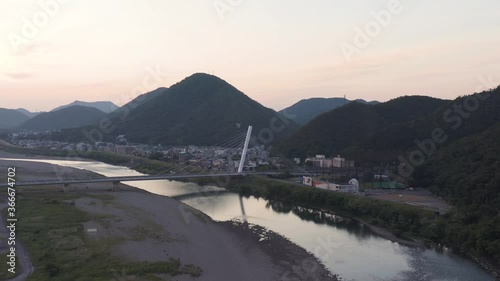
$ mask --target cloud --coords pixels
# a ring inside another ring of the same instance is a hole
[[[38,53],[45,53],[55,48],[52,44],[42,43],[30,43],[25,45],[24,45],[16,51],[12,53],[14,56],[21,57],[25,57],[37,54]]]
[[[29,45],[25,45],[14,52],[13,53],[14,56],[26,56],[36,52],[39,48],[40,46],[36,44],[27,44]]]
[[[2,73],[7,79],[12,80],[24,80],[29,79],[34,77],[32,74],[24,72],[19,72],[17,73]]]

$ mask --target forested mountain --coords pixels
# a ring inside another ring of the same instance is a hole
[[[305,157],[310,155],[323,154],[331,155],[339,153],[351,147],[357,147],[362,144],[372,145],[371,139],[388,129],[399,124],[406,124],[407,122],[421,118],[433,113],[441,106],[447,103],[447,101],[423,96],[405,96],[383,103],[374,105],[370,105],[354,102],[321,115],[317,117],[294,133],[281,144],[280,148],[284,153],[290,157]],[[387,135],[388,138],[396,137]]]
[[[83,106],[95,108],[106,113],[109,113],[114,111],[119,108],[113,103],[109,101],[86,102],[81,101],[73,101],[75,102],[66,105],[60,106],[52,110],[52,112],[60,110],[66,108],[74,106]]]
[[[500,265],[500,130],[500,121],[498,124],[483,132],[459,140],[439,150],[425,163],[417,168],[412,177],[415,185],[428,187],[435,193],[455,205],[457,209],[447,214],[448,226],[437,226],[435,233],[435,239],[455,246],[465,253],[471,253],[475,256],[492,258],[495,264]]]
[[[427,162],[416,170],[414,177],[418,184],[431,187],[437,194],[449,198],[454,205],[459,206],[472,206],[481,207],[487,213],[495,212],[495,214],[500,211],[500,122],[498,124],[483,132],[472,136],[461,139],[437,151]]]
[[[415,140],[423,140],[431,137],[433,130],[437,128],[443,129],[448,137],[447,144],[460,138],[482,132],[499,122],[500,122],[500,87],[494,90],[461,97],[444,104],[431,114],[426,115],[421,118],[416,118],[410,119],[406,122],[394,124],[384,130],[379,132],[369,139],[363,142],[361,147],[374,150],[381,150],[391,148],[401,150],[415,148]]]
[[[308,99],[304,99],[298,102],[291,106],[280,111],[282,113],[284,113],[290,118],[300,125],[304,125],[319,115],[345,105],[353,101],[342,98],[312,98]],[[369,102],[359,99],[354,101],[365,104],[376,104],[379,102],[373,101]]]
[[[57,111],[42,113],[28,120],[20,125],[18,129],[38,131],[48,131],[80,127],[95,123],[107,114],[95,108],[84,106],[71,106]]]
[[[162,88],[149,94],[146,100],[135,106],[126,106],[112,115],[116,128],[112,134],[124,134],[131,142],[157,144],[182,144],[207,145],[214,144],[232,137],[241,132],[245,132],[249,125],[254,126],[254,135],[258,135],[260,129],[270,129],[274,126],[280,127],[282,116],[278,113],[261,105],[218,77],[206,74],[198,73],[186,78],[168,89]],[[282,139],[298,126],[293,121],[285,120],[287,124],[282,131],[272,132],[271,138],[273,142]],[[266,136],[266,141],[271,140]]]
[[[0,129],[7,129],[19,126],[20,124],[29,119],[29,117],[16,110],[0,108]]]
[[[447,101],[423,97],[402,97],[383,104],[368,106],[353,103],[319,116],[287,139],[280,148],[292,157],[314,155],[320,153],[330,154],[338,152],[362,165],[368,162],[386,164],[390,162],[409,169],[408,173],[397,172],[398,180],[404,178],[413,186],[429,188],[434,193],[450,202],[455,208],[442,216],[439,222],[428,226],[421,235],[438,243],[447,245],[492,264],[500,265],[500,181],[500,87],[488,91],[458,98],[452,101]]]
[[[136,108],[140,105],[145,103],[154,98],[160,95],[165,92],[168,88],[162,87],[147,93],[142,94],[138,96],[131,101],[126,104],[113,112],[107,117],[111,118],[115,118],[117,117],[122,120],[126,118],[129,115],[130,111]]]

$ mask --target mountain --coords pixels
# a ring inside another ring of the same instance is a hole
[[[52,112],[56,111],[73,106],[83,106],[90,107],[98,109],[103,112],[108,113],[110,113],[119,108],[114,103],[107,101],[88,102],[78,101],[74,101],[73,103],[66,105],[61,106],[56,108],[52,110]]]
[[[130,111],[134,109],[140,105],[147,102],[152,99],[160,95],[165,92],[169,88],[161,87],[157,89],[147,93],[140,95],[134,99],[118,109],[109,114],[109,117],[112,118],[120,117],[122,120],[126,118],[130,112]]]
[[[447,214],[448,227],[437,226],[433,238],[448,245],[454,245],[464,253],[470,253],[475,257],[484,257],[500,266],[500,172],[500,122],[483,132],[462,138],[439,150],[425,163],[417,168],[412,177],[414,185],[418,186],[429,187],[432,192],[444,198],[455,206],[455,210]]]
[[[20,129],[38,131],[58,130],[63,129],[80,127],[95,123],[106,116],[106,113],[95,108],[84,106],[72,106],[55,111],[42,113],[32,118],[21,124]]]
[[[386,165],[390,163],[397,164],[396,174],[389,174],[392,178],[406,181],[412,186],[427,188],[435,194],[443,198],[454,207],[445,214],[440,215],[438,222],[430,223],[423,234],[426,239],[445,245],[464,253],[490,268],[499,268],[500,260],[500,177],[500,87],[491,90],[460,97],[452,101],[439,100],[427,97],[402,97],[382,104],[371,106],[352,103],[319,116],[286,139],[279,147],[291,157],[301,157],[322,153],[329,155],[340,153],[348,158],[353,159],[362,167],[367,164]]]
[[[385,135],[383,132],[388,128],[431,114],[441,106],[449,101],[422,96],[405,96],[383,103],[372,105],[353,102],[318,116],[285,140],[280,146],[280,150],[290,157],[299,157],[303,158],[310,155],[323,154],[330,155],[342,153],[347,148],[361,144],[372,145],[370,141],[372,136]]]
[[[144,103],[160,95],[169,89],[165,87],[161,87],[157,89],[147,93],[141,95],[137,97],[130,102],[125,105],[130,107],[132,108],[136,107],[133,105],[139,105]]]
[[[280,111],[282,113],[289,117],[297,123],[301,125],[304,125],[313,119],[317,116],[321,114],[352,102],[343,98],[311,98],[309,99],[304,99],[298,102],[291,106]],[[374,101],[370,102],[360,99],[354,101],[365,104],[377,104],[378,102]]]
[[[124,134],[129,141],[140,143],[160,144],[180,144],[209,145],[218,143],[245,131],[249,125],[254,126],[254,136],[261,136],[263,142],[270,143],[282,139],[298,126],[292,121],[286,119],[287,126],[280,128],[280,123],[273,121],[284,119],[280,114],[271,109],[265,107],[250,98],[220,78],[207,74],[197,73],[166,89],[160,89],[154,92],[152,97],[133,108],[121,109],[120,117],[112,117],[116,128],[113,133],[114,135]],[[275,129],[275,133],[270,129]]]
[[[0,129],[6,129],[13,128],[18,126],[24,122],[29,119],[29,117],[16,110],[0,108]]]
[[[19,108],[15,110],[25,115],[30,118],[31,118],[39,114],[40,113],[37,113],[31,112],[23,108]]]
[[[471,205],[494,208],[495,214],[500,212],[500,169],[500,123],[480,133],[467,137],[461,139],[439,150],[423,165],[418,167],[414,175],[418,185],[427,186],[431,187],[437,195],[448,197],[454,205],[462,207]]]
[[[493,90],[460,97],[452,101],[448,101],[442,105],[436,110],[429,114],[424,115],[419,118],[415,115],[404,122],[396,123],[376,133],[372,137],[361,142],[360,146],[372,150],[385,150],[390,149],[405,150],[414,149],[416,145],[416,141],[421,141],[431,138],[434,130],[438,128],[443,130],[446,134],[448,140],[442,145],[447,145],[458,139],[480,133],[486,130],[500,121],[500,87]],[[470,108],[475,103],[468,104],[472,101],[476,101],[477,108]]]

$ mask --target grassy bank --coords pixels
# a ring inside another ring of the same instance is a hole
[[[357,218],[365,221],[370,224],[388,229],[396,235],[410,238],[429,239],[431,238],[422,234],[425,232],[431,232],[435,225],[439,220],[438,216],[433,212],[405,205],[350,194],[346,194],[287,183],[259,176],[249,176],[242,178],[234,178],[228,186],[229,189],[246,195],[250,195],[272,199],[283,200],[298,205],[327,210],[334,212],[339,215]]]
[[[366,197],[345,194],[307,187],[259,176],[248,176],[244,178],[207,178],[187,179],[183,181],[191,181],[201,185],[217,185],[242,194],[289,202],[299,206],[305,206],[330,211],[342,216],[355,218],[371,225],[386,229],[400,237],[420,240],[429,243],[445,245],[455,249],[477,261],[484,267],[493,272],[500,273],[500,255],[498,251],[500,244],[498,237],[500,221],[500,217],[487,218],[475,217],[470,216],[471,212],[463,209],[453,209],[446,214],[439,216],[433,212],[410,206]],[[66,152],[46,150],[37,150],[13,147],[4,147],[0,146],[0,150],[16,153],[50,156],[78,156],[111,164],[128,166],[140,172],[147,173],[168,168],[168,163],[146,159],[135,159],[132,165],[130,156],[96,152],[85,155],[78,155],[74,152]]]
[[[91,220],[99,220],[98,216],[94,217],[80,210],[73,205],[72,200],[82,195],[74,194],[54,193],[26,193],[18,196],[18,212],[19,222],[17,232],[20,239],[24,242],[30,253],[30,257],[36,269],[28,279],[40,281],[49,280],[100,280],[107,281],[122,278],[127,281],[127,276],[135,276],[141,280],[161,280],[157,274],[177,275],[186,274],[195,277],[201,275],[201,269],[193,265],[182,265],[176,258],[165,262],[149,263],[131,263],[111,255],[112,247],[123,241],[116,239],[90,239],[85,235],[82,223]]]
[[[8,271],[8,269],[11,267],[6,263],[10,260],[9,259],[7,256],[8,253],[1,253],[0,258],[0,280],[7,280],[12,278],[18,275],[19,273],[19,265],[17,261],[16,262],[16,272],[13,274]],[[2,243],[6,243],[5,241],[1,241]]]
[[[281,200],[297,205],[330,211],[342,216],[351,217],[375,226],[389,230],[398,237],[414,239],[428,243],[446,245],[468,256],[498,277],[500,261],[488,252],[492,246],[492,241],[496,240],[495,244],[500,244],[500,240],[494,234],[500,218],[482,220],[471,224],[465,224],[457,218],[465,215],[459,210],[453,209],[444,215],[438,215],[433,212],[419,208],[362,196],[341,193],[307,187],[259,176],[249,176],[242,178],[234,178],[226,188],[245,195],[251,195],[268,199]],[[483,235],[473,238],[468,235],[466,237],[473,240],[463,242],[463,239],[451,239],[455,237],[462,237],[461,234],[467,234],[477,225],[482,226],[477,230],[491,235]],[[471,247],[477,243],[481,247]]]

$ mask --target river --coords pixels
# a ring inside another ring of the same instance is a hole
[[[215,187],[201,187],[192,183],[184,183],[164,180],[160,181],[126,182],[126,184],[157,194],[173,197],[203,212],[219,222],[234,219],[244,220],[267,228],[280,234],[309,251],[316,254],[332,273],[337,274],[344,280],[367,281],[391,280],[414,281],[495,281],[492,276],[473,262],[448,250],[424,249],[407,247],[385,239],[376,235],[357,221],[325,213],[278,202],[250,197],[246,198]],[[98,162],[57,160],[30,160],[87,170],[106,176],[124,176],[143,175],[136,171],[120,166],[114,166]]]

